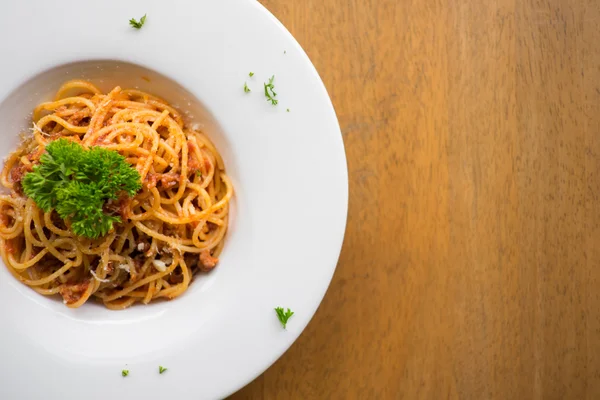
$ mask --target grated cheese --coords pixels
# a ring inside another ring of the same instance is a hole
[[[130,268],[129,264],[120,264],[118,267],[118,268],[127,272],[128,273],[130,273]]]
[[[40,133],[42,135],[47,137],[50,136],[50,135],[44,132],[37,126],[35,122],[33,122],[33,128],[31,130],[35,132],[36,131]]]
[[[90,269],[90,271],[94,278],[100,282],[105,283],[110,282],[110,280],[108,279],[100,279],[93,270]]]
[[[158,271],[162,272],[166,271],[166,263],[161,260],[156,260],[156,259],[152,261],[153,264]]]

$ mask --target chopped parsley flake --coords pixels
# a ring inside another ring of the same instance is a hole
[[[294,312],[293,312],[288,308],[286,312],[282,307],[277,307],[274,309],[280,322],[281,323],[283,328],[286,329],[287,321],[288,323],[289,318],[293,316]]]
[[[274,75],[269,79],[268,83],[264,83],[264,90],[265,96],[268,102],[269,100],[273,106],[278,104],[278,100],[274,98],[278,95],[277,94],[274,90]]]
[[[142,17],[141,17],[139,21],[133,18],[129,20],[130,25],[134,28],[139,30],[145,24],[146,18],[146,14]]]
[[[246,81],[244,84],[244,92],[247,93],[251,92],[250,88],[248,87]]]

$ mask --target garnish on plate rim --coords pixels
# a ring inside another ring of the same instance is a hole
[[[280,322],[281,323],[283,328],[286,329],[287,321],[288,323],[289,318],[293,316],[294,312],[292,312],[288,307],[287,311],[284,311],[284,308],[280,307],[277,307],[274,309]]]
[[[145,23],[146,19],[146,14],[144,14],[144,16],[139,19],[141,20],[137,21],[136,19],[132,18],[129,21],[129,22],[133,29],[134,28],[140,30]]]
[[[269,100],[273,106],[278,104],[278,100],[274,98],[278,95],[277,94],[274,90],[274,75],[269,79],[268,83],[264,83],[264,90],[265,96],[268,102]]]

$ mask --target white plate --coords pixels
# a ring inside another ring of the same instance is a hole
[[[311,319],[325,293],[336,265],[345,229],[348,196],[346,163],[342,140],[334,111],[322,82],[303,50],[283,26],[256,1],[243,0],[167,1],[59,1],[5,2],[0,13],[0,153],[4,156],[15,148],[18,133],[27,127],[33,105],[48,99],[63,81],[75,78],[90,79],[106,90],[115,82],[125,87],[137,86],[166,98],[206,128],[222,154],[236,190],[232,221],[219,268],[209,275],[195,281],[185,295],[173,301],[133,307],[125,311],[111,311],[90,303],[77,310],[67,309],[61,301],[41,296],[19,283],[0,265],[0,399],[128,399],[141,398],[184,399],[222,398],[246,384],[267,368],[290,346]],[[280,104],[275,107],[266,102],[262,85],[273,74]],[[287,331],[281,328],[273,310],[276,305],[294,309]],[[128,18],[148,15],[147,23],[139,32],[129,27]],[[249,95],[243,92],[244,81],[253,89]],[[158,375],[159,364],[169,368],[165,374]],[[123,368],[131,370],[127,378],[120,377]]]

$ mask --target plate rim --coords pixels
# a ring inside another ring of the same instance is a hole
[[[311,295],[315,298],[314,306],[308,317],[301,318],[301,322],[293,332],[287,332],[288,338],[278,350],[271,353],[269,359],[262,363],[261,367],[254,370],[254,372],[243,378],[239,378],[221,393],[219,397],[226,397],[237,391],[258,377],[276,362],[291,346],[305,329],[316,313],[325,296],[334,275],[342,248],[347,224],[349,194],[348,167],[343,138],[334,106],[323,82],[312,62],[302,47],[285,27],[267,8],[257,1],[247,0],[228,0],[230,4],[253,7],[276,26],[283,38],[293,46],[301,59],[308,67],[319,87],[320,96],[327,101],[328,108],[325,112],[335,120],[335,132],[327,132],[336,138],[338,149],[341,153],[336,155],[343,166],[338,165],[341,182],[336,183],[343,186],[338,205],[344,217],[339,223],[338,229],[342,233],[335,239],[335,263],[327,268],[329,272],[326,282],[320,289],[318,296],[315,292]],[[35,75],[41,72],[40,68],[33,73],[24,73],[21,78],[12,82],[12,87],[4,80],[0,80],[0,101],[4,100],[5,94],[10,93],[15,89]],[[190,88],[190,84],[178,81],[177,77],[168,72],[166,76],[173,78],[186,88]],[[26,8],[20,5],[14,5],[15,10]],[[194,7],[190,1],[184,4]],[[45,67],[52,66],[52,61]],[[161,73],[166,71],[156,69]],[[149,64],[150,69],[155,67]],[[140,64],[137,60],[132,62]],[[211,106],[205,102],[208,108]]]

